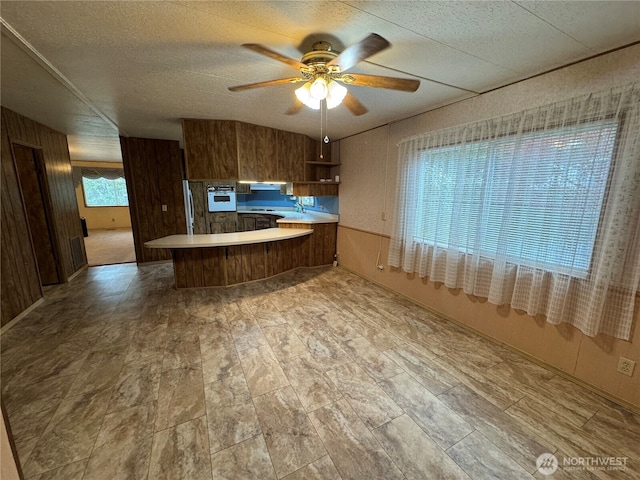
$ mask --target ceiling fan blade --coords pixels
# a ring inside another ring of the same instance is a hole
[[[308,81],[303,78],[291,77],[293,78],[286,78],[273,80],[254,83],[236,86],[228,87],[228,90],[235,92],[235,91],[239,91],[257,88],[272,86],[290,83],[296,83],[302,81]]]
[[[299,61],[285,56],[259,44],[242,44],[242,47],[244,47],[271,58],[276,60],[287,64],[293,67],[298,69],[302,68],[306,68],[307,66]]]
[[[361,41],[350,46],[327,64],[327,66],[340,66],[340,71],[344,72],[361,61],[385,49],[390,46],[390,43],[382,37],[374,33],[373,33]]]
[[[302,109],[304,105],[300,100],[296,98],[293,103],[285,113],[287,115],[293,115],[298,113]]]
[[[357,100],[355,96],[348,92],[342,102],[355,116],[359,116],[365,114],[368,110]]]
[[[415,92],[420,85],[420,81],[418,80],[402,78],[360,74],[347,74],[343,82],[348,85],[353,85],[396,90],[411,92]]]

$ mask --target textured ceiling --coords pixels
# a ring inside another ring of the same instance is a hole
[[[441,106],[640,40],[640,1],[565,2],[455,1],[331,1],[189,1],[185,2],[155,1],[2,1],[0,14],[2,18],[2,105],[68,134],[72,160],[120,160],[118,135],[181,140],[180,118],[235,119],[320,137],[320,113],[307,109],[292,117],[284,114],[293,100],[295,85],[286,85],[232,93],[226,87],[297,75],[296,69],[240,47],[241,43],[257,43],[298,60],[315,39],[328,39],[338,52],[374,32],[391,41],[392,47],[351,68],[351,72],[421,79],[421,86],[415,94],[352,86],[348,88],[370,111],[356,118],[343,105],[329,111],[325,133],[335,140]]]

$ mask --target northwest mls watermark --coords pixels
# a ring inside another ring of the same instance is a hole
[[[626,470],[628,457],[612,457],[602,456],[580,457],[563,457],[561,463],[556,456],[550,453],[543,453],[537,458],[536,463],[537,471],[544,475],[551,475],[559,469],[567,471],[603,471]]]

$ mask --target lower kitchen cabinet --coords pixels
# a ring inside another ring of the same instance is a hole
[[[260,230],[270,228],[278,228],[277,220],[283,217],[269,214],[244,213],[238,213],[238,231],[249,231]]]
[[[329,265],[333,262],[336,251],[337,233],[337,223],[320,223],[310,224],[288,223],[279,223],[279,228],[306,228],[314,230],[311,236],[309,255],[309,266]]]

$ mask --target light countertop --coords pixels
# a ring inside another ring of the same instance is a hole
[[[280,209],[266,206],[268,207],[254,207],[238,209],[238,214],[258,214],[275,215],[283,217],[283,218],[277,220],[277,223],[297,223],[304,224],[327,223],[338,223],[339,219],[339,215],[312,211],[306,211],[303,213],[299,213],[293,210]],[[259,208],[261,210],[255,210],[255,208]]]
[[[200,248],[243,245],[270,242],[290,239],[312,234],[313,229],[279,228],[270,228],[268,229],[242,232],[215,234],[198,234],[190,235],[182,234],[172,235],[149,241],[144,244],[146,248]]]

